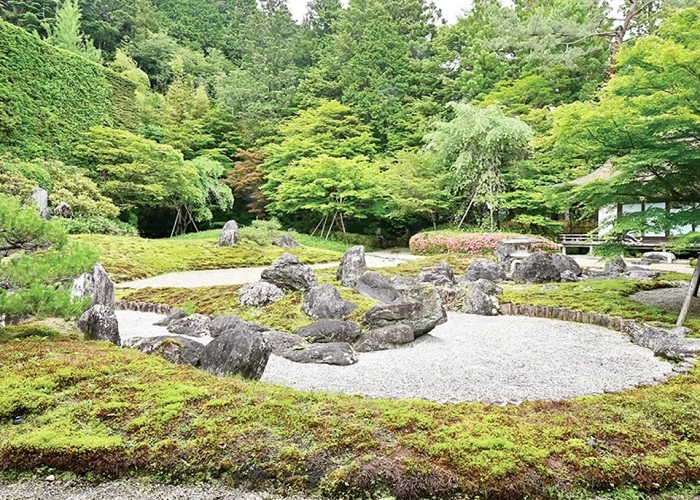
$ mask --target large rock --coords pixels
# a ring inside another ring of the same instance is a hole
[[[582,274],[582,270],[576,261],[572,257],[562,254],[556,253],[558,254],[552,254],[551,258],[554,265],[561,274],[565,271],[570,271],[577,277]]]
[[[238,375],[248,379],[257,380],[261,378],[270,356],[272,349],[267,343],[261,333],[251,330],[239,329],[232,331],[227,331],[216,338],[203,349],[200,359],[200,365],[202,369],[217,376]]]
[[[670,359],[680,360],[695,357],[700,351],[700,339],[692,339],[685,336],[690,332],[685,328],[673,328],[669,329],[654,327],[647,324],[629,323],[625,326],[625,331],[630,337],[634,343],[651,350],[656,354],[661,355]]]
[[[272,244],[280,247],[287,248],[293,248],[302,246],[295,240],[287,235],[282,235],[282,236],[272,239]]]
[[[449,286],[455,283],[454,273],[451,267],[448,263],[443,261],[432,267],[426,268],[421,271],[417,277],[417,281],[427,283],[431,283],[437,286]]]
[[[569,270],[564,270],[563,272],[562,270],[560,277],[560,281],[563,283],[570,283],[579,281],[578,277],[573,271]]]
[[[535,252],[521,261],[513,274],[513,278],[516,283],[536,283],[559,282],[561,277],[561,273],[554,264],[551,255],[541,252]]]
[[[223,227],[219,237],[218,246],[224,246],[231,247],[236,246],[239,240],[239,228],[237,222],[233,220],[229,220]]]
[[[503,289],[495,283],[491,281],[482,278],[475,281],[465,281],[460,284],[467,288],[471,291],[479,291],[484,293],[488,295],[499,295],[503,293]]]
[[[676,260],[676,256],[670,252],[653,251],[651,252],[647,252],[643,253],[643,259],[648,261],[661,262],[671,263]]]
[[[38,209],[38,212],[41,218],[48,220],[52,219],[51,218],[51,214],[48,207],[48,191],[37,186],[33,189],[32,197]]]
[[[480,279],[485,279],[492,282],[497,283],[502,281],[506,278],[506,274],[502,267],[496,263],[488,259],[476,259],[465,272],[465,277],[467,281],[476,281]]]
[[[411,342],[414,340],[413,330],[409,325],[403,324],[396,324],[384,327],[373,329],[363,333],[355,345],[356,352],[368,352],[398,348]]]
[[[604,275],[613,277],[617,277],[624,273],[628,267],[622,258],[618,258],[616,259],[610,260],[605,263],[604,271]]]
[[[68,203],[64,202],[60,202],[54,209],[53,214],[54,216],[67,219],[73,219],[73,212],[71,207]]]
[[[172,321],[167,327],[167,329],[170,333],[195,337],[211,336],[211,331],[210,327],[211,321],[209,317],[197,313]]]
[[[365,256],[365,247],[360,245],[352,247],[345,251],[341,259],[336,275],[337,280],[343,285],[349,287],[354,287],[356,280],[367,271]]]
[[[198,367],[201,354],[205,345],[192,339],[178,335],[171,336],[162,336],[132,339],[127,343],[121,344],[125,347],[131,347],[147,354],[153,354],[158,355],[172,363],[179,364],[187,364]]]
[[[411,289],[407,294],[405,300],[388,304],[380,304],[368,310],[365,315],[365,319],[371,328],[379,328],[399,323],[409,325],[413,332],[415,338],[430,331],[438,325],[447,321],[446,313],[439,294],[435,287],[429,284],[421,284]]]
[[[628,267],[624,273],[624,277],[630,279],[636,280],[645,281],[653,280],[659,277],[662,273],[655,271],[653,271],[646,269],[634,267]]]
[[[365,271],[356,281],[354,287],[355,291],[365,296],[386,304],[398,301],[403,300],[403,296],[394,284],[386,277],[372,271]]]
[[[358,306],[348,301],[343,300],[338,291],[333,285],[325,284],[311,289],[306,295],[301,307],[302,311],[314,319],[343,319],[353,312]]]
[[[263,337],[270,347],[273,354],[281,356],[284,351],[288,349],[301,348],[309,344],[304,338],[298,335],[287,333],[270,330],[270,331],[261,332]]]
[[[298,328],[294,332],[295,335],[306,339],[312,342],[324,343],[337,342],[353,342],[359,338],[361,332],[360,327],[356,324],[351,322],[335,320],[321,320],[310,325]]]
[[[97,263],[90,272],[85,273],[75,280],[73,286],[72,295],[82,298],[90,297],[92,300],[92,305],[104,305],[114,309],[115,303],[114,283],[109,276],[101,264]]]
[[[345,366],[357,363],[358,358],[356,353],[350,344],[342,342],[334,342],[336,343],[311,344],[302,349],[287,349],[281,355],[285,358],[292,361],[300,363],[312,363]]]
[[[264,281],[258,281],[260,282],[250,283],[244,286],[239,292],[239,302],[241,306],[261,307],[276,302],[284,297],[284,291],[275,285]]]
[[[77,325],[78,329],[85,333],[86,340],[92,340],[107,341],[119,346],[120,344],[120,338],[117,318],[114,309],[104,305],[95,305],[85,311],[78,321]]]
[[[169,326],[173,322],[180,319],[185,318],[187,314],[184,309],[178,308],[173,310],[164,318],[154,323],[154,325],[159,326]]]
[[[318,284],[317,279],[312,270],[308,265],[304,265],[295,255],[285,253],[270,266],[264,270],[261,275],[262,280],[273,284],[280,288],[287,290],[307,291]]]
[[[270,328],[254,323],[246,321],[237,316],[221,316],[213,319],[209,324],[210,334],[213,337],[217,337],[227,331],[243,328],[261,333],[270,330]]]
[[[474,289],[463,299],[462,312],[469,314],[488,316],[493,316],[498,315],[499,309],[498,311],[499,304],[496,298],[476,289]]]

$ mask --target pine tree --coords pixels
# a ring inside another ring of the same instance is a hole
[[[56,47],[76,53],[95,62],[101,62],[101,51],[94,46],[91,39],[81,31],[81,19],[82,15],[77,0],[65,0],[57,11],[54,26],[44,25],[48,34],[46,41]]]

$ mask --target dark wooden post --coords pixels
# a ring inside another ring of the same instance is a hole
[[[700,284],[700,255],[692,278],[689,287],[688,292],[676,324],[678,327],[682,326],[685,320],[691,304],[692,298],[697,295]]]

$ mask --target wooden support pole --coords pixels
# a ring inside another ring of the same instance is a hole
[[[693,298],[698,292],[700,285],[700,255],[692,278],[689,287],[685,300],[677,321],[675,325],[680,328],[683,324],[690,308],[691,302]]]

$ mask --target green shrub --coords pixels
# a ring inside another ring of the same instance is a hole
[[[371,250],[375,249],[379,247],[377,236],[364,235],[355,233],[332,232],[331,237],[333,240],[353,245],[363,245],[366,249]]]
[[[138,236],[138,230],[133,226],[125,222],[118,220],[95,215],[96,216],[79,216],[72,219],[61,219],[60,222],[65,227],[68,234],[101,234],[121,236]]]
[[[471,255],[488,255],[493,253],[501,240],[528,237],[542,241],[535,247],[545,251],[558,251],[558,245],[552,241],[540,236],[535,236],[512,233],[466,233],[455,231],[432,231],[415,234],[409,241],[411,253],[422,255],[429,255],[445,253],[465,253]]]
[[[275,218],[268,220],[254,220],[250,226],[242,226],[239,230],[240,240],[254,243],[260,246],[267,246],[271,245],[271,239],[281,236],[282,232],[280,223]]]

